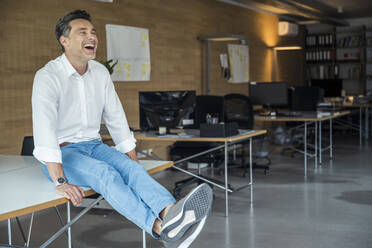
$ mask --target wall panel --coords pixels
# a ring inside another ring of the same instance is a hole
[[[91,14],[100,40],[97,60],[105,60],[106,54],[104,24],[116,24],[148,28],[150,33],[151,71],[151,82],[120,82],[114,84],[125,108],[130,125],[135,127],[139,126],[138,107],[138,92],[146,90],[195,90],[201,94],[204,89],[204,47],[195,37],[202,35],[243,34],[250,43],[252,81],[269,81],[271,77],[272,57],[267,46],[277,43],[277,17],[232,6],[212,0],[116,0],[112,3],[99,3],[92,0],[2,0],[0,10],[0,128],[2,136],[0,143],[0,153],[19,154],[23,136],[32,134],[31,105],[31,91],[35,72],[50,60],[60,55],[60,50],[54,35],[55,24],[60,17],[73,9],[85,9]],[[247,84],[230,85],[221,76],[218,57],[220,53],[226,52],[226,44],[213,44],[211,62],[211,93],[219,95],[236,92],[248,94]]]

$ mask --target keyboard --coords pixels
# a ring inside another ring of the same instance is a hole
[[[281,117],[297,117],[302,116],[302,113],[298,112],[279,112],[274,116]]]
[[[259,116],[270,117],[298,117],[302,116],[302,113],[300,112],[296,112],[290,111],[292,112],[277,112],[276,115],[271,115],[259,114]]]

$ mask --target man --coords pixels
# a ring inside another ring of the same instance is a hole
[[[201,231],[211,207],[212,199],[212,192],[209,186],[204,184],[194,189],[183,199],[176,203],[171,194],[151,177],[138,162],[135,150],[135,139],[129,129],[125,114],[107,69],[95,60],[98,43],[96,31],[87,12],[76,10],[61,18],[56,25],[56,37],[64,53],[59,57],[51,61],[36,73],[32,93],[33,125],[35,148],[33,153],[36,158],[43,163],[42,169],[48,178],[55,183],[57,193],[71,200],[74,205],[79,205],[84,195],[81,186],[89,187],[103,195],[115,210],[156,238],[160,238],[168,244],[187,248]],[[102,117],[117,147],[113,148],[102,143],[98,132]]]

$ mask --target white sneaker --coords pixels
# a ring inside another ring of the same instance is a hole
[[[162,226],[162,231],[160,237],[163,241],[170,242],[176,241],[181,238],[184,234],[192,225],[201,221],[205,217],[209,214],[211,207],[213,199],[213,194],[212,190],[208,184],[205,183],[200,185],[194,189],[185,197],[176,203],[170,208],[168,212],[164,218]]]

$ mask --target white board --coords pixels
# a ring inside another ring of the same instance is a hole
[[[229,80],[227,81],[230,83],[242,83],[249,82],[250,75],[249,74],[249,49],[247,45],[240,45],[230,44],[228,45],[228,49],[230,68],[231,76]]]
[[[106,24],[107,52],[107,59],[109,60],[118,61],[111,76],[113,81],[149,81],[150,79],[151,65],[150,60],[149,33],[148,29],[118,25]]]

